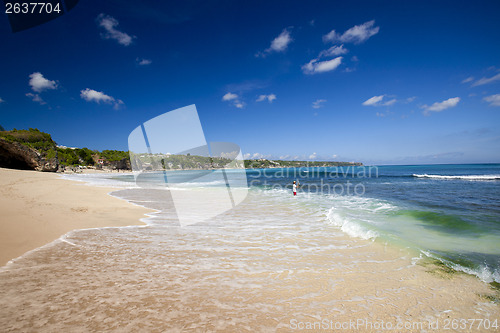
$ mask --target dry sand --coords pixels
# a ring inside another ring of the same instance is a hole
[[[0,168],[0,266],[28,251],[44,245],[75,229],[137,225],[143,224],[139,221],[149,210],[108,195],[112,188],[93,187],[63,179],[57,174],[32,171],[15,170]]]
[[[498,332],[498,327],[483,326],[483,322],[499,324],[500,312],[498,292],[473,276],[452,272],[425,262],[414,265],[405,250],[399,250],[383,244],[351,238],[329,229],[326,237],[319,237],[312,229],[297,239],[278,238],[271,228],[267,233],[221,239],[217,234],[191,232],[187,229],[173,229],[155,236],[155,228],[138,238],[135,233],[116,229],[79,231],[68,238],[71,242],[43,248],[0,270],[0,331],[5,332],[166,332],[201,331],[238,332],[350,331],[372,332],[389,329],[381,323],[391,323],[393,332]],[[2,263],[53,240],[73,229],[138,224],[146,210],[105,194],[112,189],[92,187],[61,179],[58,175],[0,169],[0,206],[2,210],[0,240]],[[253,216],[244,210],[269,210],[262,215],[270,216],[281,210],[275,206],[256,205],[254,201],[248,201],[231,214]],[[477,320],[474,327],[469,327],[470,320]],[[397,328],[397,323],[410,326]],[[293,224],[282,227],[295,229]]]

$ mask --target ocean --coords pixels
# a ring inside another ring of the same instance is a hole
[[[70,232],[57,241],[31,252],[11,262],[0,271],[2,317],[11,331],[118,331],[122,332],[247,331],[292,331],[310,323],[340,325],[347,321],[365,320],[360,330],[373,331],[373,325],[382,322],[394,324],[416,320],[436,320],[447,318],[492,318],[499,313],[498,305],[475,297],[489,290],[489,283],[500,283],[500,164],[477,165],[447,165],[336,167],[280,169],[249,169],[245,171],[249,194],[239,205],[207,220],[183,226],[179,223],[170,192],[153,174],[136,183],[133,174],[127,173],[64,175],[67,179],[83,181],[92,186],[112,186],[118,188],[112,195],[157,211],[144,219],[146,226],[91,229]],[[211,196],[227,186],[225,182],[214,180],[203,183],[192,182],[186,187],[181,180],[193,179],[191,171],[169,172],[171,189]],[[444,266],[464,274],[455,274],[453,279],[435,277],[422,263],[429,259],[441,262]],[[297,197],[292,194],[292,181],[299,183]]]
[[[324,225],[334,225],[350,236],[379,241],[410,249],[439,260],[450,268],[472,274],[486,282],[500,282],[500,164],[471,164],[465,165],[370,166],[362,167],[355,166],[275,169],[246,169],[246,175],[251,195],[265,201],[259,205],[269,206],[278,205],[290,205],[289,210],[301,209],[294,206],[307,207],[312,216],[324,216]],[[152,203],[157,200],[165,201],[164,197],[148,198],[149,203],[135,200],[137,193],[123,191],[115,194],[139,204],[157,209],[161,203]],[[105,184],[134,183],[133,175],[105,177]],[[169,180],[181,185],[190,171],[170,172]],[[226,184],[210,180],[204,183],[189,183],[190,187],[218,187]],[[293,180],[300,184],[298,197],[290,202]],[[160,214],[149,221],[160,224],[164,216]],[[150,182],[157,182],[163,178],[151,177]]]

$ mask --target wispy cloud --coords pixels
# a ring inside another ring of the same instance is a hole
[[[255,55],[258,57],[264,57],[268,54],[278,52],[285,52],[288,47],[288,46],[293,40],[291,36],[290,28],[286,28],[275,38],[271,41],[271,43],[270,47],[266,49],[262,52],[259,52]]]
[[[382,103],[383,106],[390,106],[396,103],[397,101],[396,99],[392,99],[386,102]]]
[[[318,59],[313,59],[308,63],[302,66],[302,69],[305,74],[314,74],[326,72],[334,70],[341,64],[343,57],[337,57],[335,58],[330,60],[322,61],[318,61]]]
[[[115,28],[119,25],[119,21],[110,16],[101,13],[97,18],[97,22],[100,27],[104,28],[105,32],[100,35],[105,39],[112,39],[116,40],[120,44],[126,46],[130,45],[135,37],[121,31]]]
[[[392,98],[388,100],[383,101],[385,97],[389,97],[385,94],[384,95],[374,96],[363,102],[362,105],[367,106],[391,106],[398,102],[397,98]]]
[[[385,95],[380,95],[378,96],[374,96],[363,102],[362,105],[367,106],[374,106],[378,105],[379,102],[381,102]]]
[[[276,96],[275,94],[271,94],[267,95],[260,95],[256,100],[256,102],[261,102],[266,100],[270,103],[271,103],[278,98]]]
[[[489,105],[491,106],[500,106],[500,94],[495,94],[483,98],[483,100],[491,104]]]
[[[271,155],[265,155],[257,152],[252,154],[250,153],[245,153],[243,156],[244,159],[260,159],[264,158],[268,159],[271,158]]]
[[[5,102],[0,96],[0,103],[4,103]]]
[[[148,59],[144,59],[136,58],[136,63],[140,66],[144,66],[149,65],[153,62],[152,61]]]
[[[430,115],[430,112],[440,112],[444,110],[449,108],[454,107],[460,102],[460,98],[458,97],[453,97],[455,98],[450,98],[444,101],[440,102],[436,102],[430,106],[425,105],[421,107],[424,109],[423,114],[427,116],[428,115]]]
[[[333,46],[326,50],[321,51],[319,55],[320,59],[322,57],[331,57],[340,55],[348,53],[348,50],[343,47],[343,44],[339,46]]]
[[[473,86],[478,86],[488,84],[493,82],[498,81],[500,80],[500,72],[492,77],[488,78],[484,77],[478,80],[471,85]]]
[[[230,93],[232,92],[229,92],[225,94],[222,98],[223,101],[229,101],[234,100],[238,98],[238,95],[236,94]]]
[[[470,82],[474,80],[474,77],[472,76],[469,77],[461,81],[461,83],[464,83],[462,84]]]
[[[47,79],[39,72],[35,72],[29,75],[30,78],[29,83],[29,86],[30,84],[32,90],[39,93],[45,90],[50,90],[57,89],[57,85],[56,81]]]
[[[240,109],[244,108],[244,103],[240,101],[239,96],[236,94],[229,92],[222,97],[222,101],[229,102],[235,106],[236,108],[240,108]]]
[[[119,109],[122,104],[123,106],[123,101],[119,99],[115,99],[114,97],[104,94],[106,93],[100,92],[89,88],[85,88],[87,89],[81,90],[80,97],[86,101],[89,102],[94,102],[98,104],[102,102],[108,104],[113,104],[113,108],[115,109]]]
[[[367,40],[379,32],[379,27],[374,26],[376,21],[372,20],[359,25],[357,25],[349,29],[342,34],[338,34],[335,30],[330,31],[329,33],[323,36],[323,42],[333,42],[350,43],[359,44]]]
[[[32,101],[39,103],[41,105],[45,105],[46,103],[39,95],[39,94],[28,93],[24,94],[31,99],[32,99]]]
[[[386,117],[394,113],[392,112],[391,112],[388,110],[387,110],[383,112],[376,112],[376,116],[379,117],[384,118],[382,117]]]
[[[324,106],[324,102],[325,103],[328,101],[325,99],[317,99],[316,101],[312,102],[312,108],[317,109],[318,109]]]

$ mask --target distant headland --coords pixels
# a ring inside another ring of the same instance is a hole
[[[117,170],[132,171],[129,151],[109,150],[98,151],[85,148],[74,148],[57,145],[50,134],[42,132],[37,129],[20,130],[14,129],[7,132],[0,127],[0,167],[15,169],[32,170],[51,172],[63,172],[69,170],[92,169],[112,171]],[[136,159],[134,163],[141,163],[141,169],[148,170],[215,169],[222,168],[228,165],[232,160],[221,157],[212,157],[189,155],[166,154],[152,158],[160,162],[151,164],[152,159],[142,155]],[[263,168],[326,167],[347,166],[362,166],[362,163],[356,162],[313,161],[273,160],[261,158],[244,160],[244,167],[250,169]]]

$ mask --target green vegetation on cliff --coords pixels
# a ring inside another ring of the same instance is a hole
[[[130,157],[128,151],[108,150],[99,151],[86,148],[70,148],[56,145],[49,134],[31,128],[27,130],[0,131],[0,137],[11,142],[16,142],[34,149],[48,159],[57,158],[59,164],[66,166],[95,166],[108,165],[117,168],[130,168]],[[134,168],[145,170],[182,169],[217,169],[226,167],[235,168],[282,168],[305,167],[327,167],[359,165],[363,163],[345,162],[313,161],[291,161],[262,159],[254,160],[245,160],[243,166],[243,160],[234,161],[230,158],[222,157],[209,157],[193,155],[153,154],[135,154],[133,160]]]
[[[70,166],[82,165],[86,166],[90,166],[95,164],[93,157],[94,152],[87,148],[66,148],[58,147],[57,149],[59,162],[63,165]]]
[[[107,160],[108,161],[119,161],[125,159],[129,159],[129,153],[128,151],[110,150],[104,150],[101,152],[95,151],[100,157]]]
[[[276,160],[260,159],[258,160],[245,160],[245,168],[283,168],[306,167],[328,167],[351,166],[362,166],[362,163],[354,162],[343,162],[321,161],[310,161],[280,160]]]
[[[55,148],[56,144],[52,139],[50,134],[42,132],[37,129],[30,128],[29,130],[20,130],[14,129],[11,131],[0,131],[0,137],[8,141],[13,142],[18,142],[22,144],[38,150],[47,151]]]

